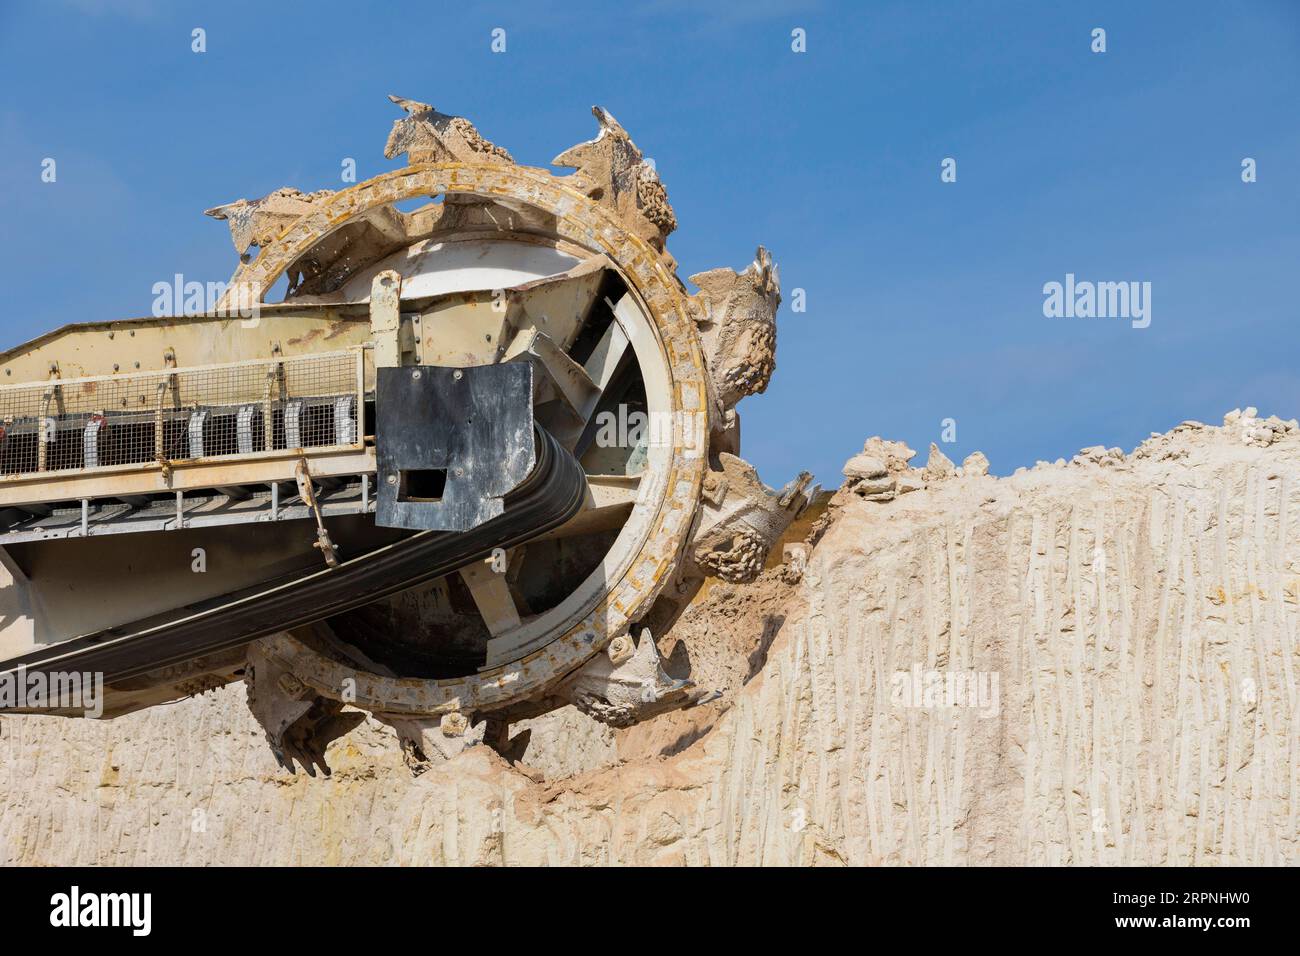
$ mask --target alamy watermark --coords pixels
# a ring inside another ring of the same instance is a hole
[[[51,898],[50,925],[54,927],[74,928],[81,927],[117,927],[130,928],[134,937],[148,936],[151,931],[151,912],[152,894],[148,892],[95,893],[82,891],[79,886],[73,885],[67,893],[55,893]]]
[[[892,677],[891,701],[894,706],[932,710],[941,709],[970,708],[979,711],[979,717],[992,717],[998,714],[1000,705],[999,674],[995,672],[923,670],[920,664],[914,664],[910,671],[898,671]]]
[[[83,717],[96,718],[103,716],[103,672],[51,671],[29,671],[21,665],[17,669],[0,674],[0,710],[41,710],[80,711]]]
[[[1065,282],[1049,281],[1042,288],[1044,298],[1043,315],[1050,318],[1110,318],[1129,319],[1133,328],[1145,328],[1150,325],[1152,285],[1151,281],[1076,281],[1074,273],[1066,273]]]
[[[246,327],[254,327],[260,319],[261,302],[256,289],[248,283],[229,283],[218,281],[201,282],[196,280],[186,280],[183,274],[177,272],[171,281],[160,281],[153,284],[151,291],[154,296],[151,313],[158,318],[182,316],[211,316],[221,318],[239,318],[245,321]]]
[[[625,404],[619,404],[616,409],[601,410],[595,417],[595,445],[601,448],[633,448],[643,445],[648,448],[671,448],[675,445],[676,427],[680,422],[682,443],[686,450],[704,449],[707,437],[705,417],[701,414],[683,413],[679,415],[668,411],[647,412],[632,408]]]

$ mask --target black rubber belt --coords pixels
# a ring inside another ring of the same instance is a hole
[[[585,473],[579,463],[542,428],[536,432],[537,463],[527,479],[505,498],[505,513],[467,532],[426,531],[306,576],[282,579],[236,599],[182,611],[161,622],[156,617],[71,639],[7,661],[1,673],[54,671],[102,673],[106,683],[133,677],[169,665],[245,644],[262,636],[313,623],[440,577],[490,555],[495,548],[511,548],[552,530],[580,512],[586,493]]]

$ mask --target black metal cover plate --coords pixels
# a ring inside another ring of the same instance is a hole
[[[467,368],[416,366],[377,369],[376,410],[376,447],[378,476],[376,523],[381,526],[415,530],[468,531],[503,513],[503,497],[527,478],[535,460],[532,395],[532,369],[529,363],[507,363]]]

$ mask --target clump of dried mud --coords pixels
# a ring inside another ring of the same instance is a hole
[[[660,643],[673,671],[725,692],[719,701],[614,732],[570,709],[537,720],[523,767],[513,767],[481,745],[412,779],[387,728],[369,721],[331,748],[332,780],[314,780],[278,771],[236,687],[106,723],[17,716],[0,721],[0,851],[7,863],[102,863],[1201,864],[1300,863],[1296,708],[1300,705],[1300,427],[1247,409],[1230,413],[1222,427],[1187,422],[1128,453],[1101,446],[1003,478],[991,477],[982,454],[956,465],[933,446],[922,466],[902,443],[873,439],[845,465],[846,482],[796,534],[786,551],[752,586],[713,586]],[[977,702],[943,695],[954,674],[996,693]],[[913,693],[911,681],[933,675],[938,694]]]

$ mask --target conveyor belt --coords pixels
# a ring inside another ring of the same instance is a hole
[[[269,634],[319,621],[437,578],[490,555],[495,548],[512,548],[555,528],[578,513],[586,493],[585,475],[579,463],[543,429],[536,429],[537,460],[531,473],[519,487],[505,497],[505,513],[467,532],[425,531],[309,575],[268,582],[254,589],[75,638],[6,661],[1,673],[49,671],[101,672],[108,684],[209,653],[236,647]]]

